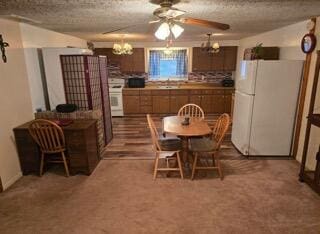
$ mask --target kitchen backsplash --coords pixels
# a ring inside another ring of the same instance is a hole
[[[210,72],[192,72],[188,73],[188,82],[205,83],[221,83],[222,80],[227,79],[233,79],[233,72],[225,71],[214,71]],[[148,74],[146,73],[123,73],[121,72],[119,67],[115,64],[109,64],[108,66],[109,78],[114,78],[127,79],[133,77],[138,77],[143,78],[148,82],[156,82],[158,81],[154,81],[148,80]]]
[[[127,79],[132,77],[136,77],[143,78],[147,80],[148,78],[148,74],[146,73],[122,73],[120,70],[119,66],[116,64],[108,64],[108,70],[109,78],[114,78]]]
[[[233,72],[225,71],[213,71],[211,72],[192,72],[188,74],[188,80],[191,81],[197,82],[214,83],[220,83],[222,80],[227,79],[233,79]]]

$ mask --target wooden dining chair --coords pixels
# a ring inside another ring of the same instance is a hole
[[[63,163],[66,171],[66,175],[69,176],[69,171],[65,153],[66,149],[65,144],[65,139],[64,134],[60,126],[53,122],[48,120],[40,119],[32,121],[28,128],[29,132],[36,143],[39,145],[41,153],[40,168],[40,177],[43,174],[44,160],[45,155],[61,154],[62,160],[49,160],[46,162],[57,163]]]
[[[159,135],[156,127],[154,122],[149,114],[148,113],[147,118],[147,119],[151,135],[153,147],[156,154],[155,160],[154,169],[153,179],[156,179],[158,171],[168,171],[166,172],[175,171],[179,171],[182,179],[184,178],[183,173],[182,165],[180,156],[180,152],[182,147],[181,140],[178,138],[165,138],[159,137]],[[162,167],[162,168],[159,167],[159,163],[160,159],[164,159],[166,162],[166,167]],[[175,160],[178,167],[170,167],[170,160]]]
[[[221,181],[223,178],[223,174],[218,154],[220,150],[220,148],[230,124],[230,116],[225,113],[220,116],[216,122],[213,129],[213,133],[211,137],[197,138],[191,138],[189,142],[189,149],[192,153],[194,158],[193,162],[191,179],[193,179],[195,174],[196,170],[218,170]],[[196,164],[199,162],[200,157],[206,157],[206,166],[200,166]],[[208,159],[208,154],[212,159],[212,167]]]
[[[178,116],[182,116],[197,117],[204,119],[204,112],[201,107],[195,104],[187,104],[183,106],[182,106],[178,112]]]

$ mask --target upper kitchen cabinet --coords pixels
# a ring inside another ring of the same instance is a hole
[[[210,55],[211,57],[211,70],[214,71],[220,71],[224,70],[224,57],[225,59],[224,47],[220,47],[220,49],[218,53],[214,53]]]
[[[223,70],[228,71],[235,71],[236,69],[237,57],[237,53],[238,47],[236,46],[227,46],[229,47],[224,47],[224,65]]]
[[[121,59],[120,68],[121,72],[132,72],[134,69],[133,62],[134,58],[133,60],[134,53],[131,55],[114,55],[117,56],[121,57]]]
[[[112,49],[113,48],[95,48],[94,50],[94,54],[97,55],[102,55],[107,56],[108,63],[116,64],[120,66],[121,60],[122,59],[121,56],[113,54]]]
[[[229,46],[227,47],[220,47],[220,49],[219,53],[211,54],[207,54],[209,53],[202,52],[200,47],[195,47],[193,48],[192,71],[196,72],[199,71],[203,72],[210,71],[232,71],[236,70],[237,51],[237,47],[235,46]]]
[[[145,72],[145,55],[144,48],[136,48],[135,50],[134,48],[134,52],[131,56],[133,55],[133,69],[131,69],[135,72],[141,72],[141,73]]]
[[[112,48],[96,48],[94,52],[95,52],[96,55],[106,55],[110,63],[117,64],[119,65],[121,72],[129,73],[130,72],[135,72],[140,73],[145,72],[145,65],[144,48],[134,48],[133,50],[133,54],[131,55],[116,55],[112,53]]]
[[[211,58],[210,54],[202,52],[200,47],[194,47],[193,50],[192,67],[192,71],[196,72],[197,71],[210,71],[211,69]]]

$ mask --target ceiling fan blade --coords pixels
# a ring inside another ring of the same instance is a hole
[[[102,34],[106,35],[104,34],[109,34],[115,32],[121,31],[132,27],[135,27],[148,24],[148,23],[138,23],[140,24],[136,24],[127,26],[112,30],[102,33]],[[151,20],[151,23],[149,21],[149,25],[150,24],[155,23],[157,22],[152,22]]]
[[[222,30],[226,30],[230,28],[231,27],[227,24],[220,23],[212,21],[203,20],[201,19],[191,18],[187,17],[189,18],[181,18],[180,21],[181,22],[185,24],[194,25],[200,26],[213,28]]]
[[[147,23],[152,24],[157,23],[161,21],[160,19],[158,20],[150,21]]]
[[[19,22],[28,23],[38,24],[42,24],[42,22],[38,20],[32,19],[28,17],[23,16],[14,14],[10,14],[8,15],[0,15],[0,19],[1,18],[7,19]]]
[[[101,33],[104,34],[109,34],[114,32],[121,31],[125,29],[129,29],[128,28],[136,26],[137,25],[132,25],[124,27],[123,27],[116,29]]]

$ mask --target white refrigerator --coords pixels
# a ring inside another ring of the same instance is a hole
[[[90,49],[72,48],[43,48],[42,51],[43,61],[45,73],[45,78],[47,91],[47,95],[49,100],[50,108],[52,111],[58,104],[62,104],[66,103],[62,73],[60,55],[77,55],[81,54],[92,55],[93,53]]]
[[[236,78],[236,87],[231,140],[234,145],[242,154],[250,156],[289,156],[291,152],[291,147],[299,92],[303,66],[303,61],[287,60],[274,60],[270,61],[258,60],[252,61],[241,61],[240,73]]]

